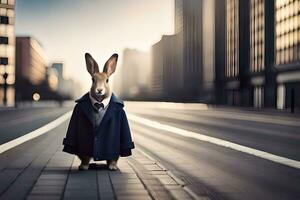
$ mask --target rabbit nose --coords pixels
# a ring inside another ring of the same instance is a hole
[[[102,91],[104,90],[100,89],[96,89],[96,93],[98,94],[102,94]]]

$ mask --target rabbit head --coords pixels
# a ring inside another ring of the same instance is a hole
[[[92,78],[92,85],[90,90],[91,96],[95,99],[100,102],[104,99],[110,96],[112,92],[111,91],[109,84],[109,78],[115,71],[117,63],[118,58],[118,54],[113,54],[106,62],[103,68],[103,72],[99,72],[99,68],[97,63],[89,53],[86,53],[85,56],[87,70],[90,74]]]

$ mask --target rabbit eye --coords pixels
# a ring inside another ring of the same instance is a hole
[[[95,79],[93,77],[92,80],[93,84],[95,81]]]
[[[109,79],[106,79],[106,83],[110,82],[109,81]]]

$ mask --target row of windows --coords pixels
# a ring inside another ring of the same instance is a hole
[[[287,2],[283,5],[285,6],[277,6],[277,8],[276,17],[278,21],[280,21],[295,15],[298,15],[300,11],[300,4],[299,0],[294,0],[292,1],[285,1]],[[278,3],[278,2],[282,2],[279,0],[276,1],[276,6]]]
[[[250,36],[252,38],[250,38],[252,42],[256,44],[257,43],[263,43],[265,39],[264,36],[264,28],[260,29],[256,29],[252,27],[249,29],[251,29]]]
[[[15,0],[0,0],[1,5],[2,4],[13,5],[15,4]]]
[[[225,73],[227,77],[233,77],[238,75],[239,71],[238,56],[239,56],[238,51],[239,44],[238,41],[238,37],[239,33],[238,28],[238,0],[228,0],[226,6],[227,11],[226,22],[226,64]]]
[[[300,61],[300,47],[298,44],[298,47],[296,46],[281,50],[277,51],[276,54],[276,64],[286,64],[297,61]]]
[[[276,65],[291,63],[300,61],[299,51],[300,41],[300,0],[285,1],[281,0],[277,0],[276,3],[276,42]]]
[[[287,15],[285,13],[285,19],[279,19],[276,17],[275,26],[275,62],[277,65],[291,63],[300,61],[300,10],[295,17],[295,14]],[[250,72],[259,72],[264,70],[265,56],[265,33],[264,26],[265,28],[264,9],[261,8],[264,4],[266,0],[251,0],[250,3],[250,65]],[[227,77],[234,76],[238,74],[238,53],[237,49],[239,49],[238,44],[238,26],[237,22],[238,18],[237,5],[236,1],[232,0],[227,0],[226,33],[226,64],[225,73]],[[277,9],[274,16],[277,16],[276,12],[288,12],[288,9],[292,9],[290,13],[293,13],[294,8],[300,9],[300,0],[294,0],[290,1],[286,0],[282,1],[278,0],[276,2]]]
[[[293,16],[283,21],[281,21],[275,20],[277,21],[276,26],[276,31],[277,35],[281,35],[291,31],[291,30],[295,30],[299,28],[300,28],[300,12],[298,16]]]
[[[265,22],[263,4],[264,6],[264,0],[251,0],[251,10],[250,14],[251,16],[250,20],[251,24],[250,29],[250,71],[255,72],[259,72],[264,70],[264,55],[265,57],[264,50],[265,46],[264,39],[265,29],[264,31]]]
[[[6,25],[0,24],[0,36],[1,36],[5,37],[3,36],[10,37],[14,37],[14,26],[12,25]]]
[[[2,8],[0,8],[0,23],[3,24],[9,24],[13,25],[15,22],[14,14],[14,10],[10,9]]]
[[[265,17],[262,15],[258,15],[260,16],[256,16],[250,19],[250,24],[251,22],[250,26],[254,26],[252,27],[256,30],[258,29],[262,29],[264,28],[264,24],[263,21],[259,20],[257,20],[257,18],[261,18]]]
[[[0,36],[0,44],[8,44],[8,37],[4,37]]]
[[[12,45],[5,45],[1,44],[0,47],[0,57],[3,57],[14,58],[15,50],[14,46]],[[10,60],[9,64],[13,64],[14,63],[14,59],[10,59]]]
[[[276,50],[279,50],[287,48],[294,46],[297,46],[300,42],[300,30],[297,30],[290,32],[284,35],[280,35],[276,37]]]

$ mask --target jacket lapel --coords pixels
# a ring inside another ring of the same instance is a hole
[[[90,101],[88,94],[88,93],[86,94],[81,98],[75,101],[79,103],[81,109],[86,116],[93,126],[93,127],[95,126],[92,111],[93,113],[93,108]]]

